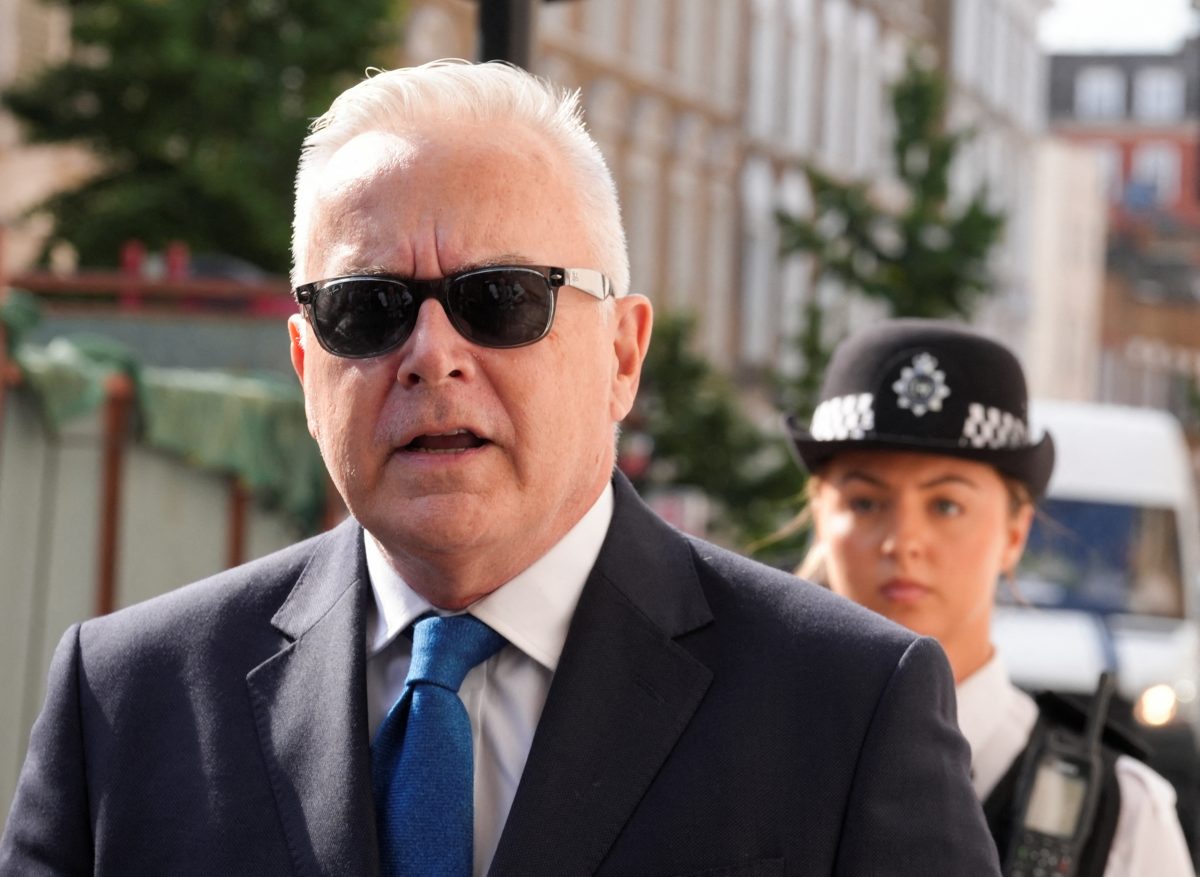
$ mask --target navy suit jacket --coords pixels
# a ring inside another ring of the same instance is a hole
[[[491,875],[967,875],[998,874],[994,848],[968,780],[968,749],[955,727],[953,683],[941,648],[813,585],[682,535],[657,519],[618,475],[613,523],[579,603],[491,871]],[[68,630],[53,657],[45,706],[37,722],[0,849],[0,875],[376,875],[379,871],[371,794],[365,680],[365,622],[371,598],[359,524],[355,521],[256,562]]]

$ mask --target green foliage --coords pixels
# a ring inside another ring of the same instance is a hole
[[[922,317],[969,317],[980,298],[994,290],[988,256],[1004,230],[1004,216],[988,207],[986,191],[981,189],[963,205],[953,205],[949,197],[951,164],[968,133],[945,131],[947,84],[941,73],[910,58],[905,73],[891,91],[896,133],[892,151],[895,173],[904,190],[904,204],[896,209],[879,204],[869,181],[840,181],[811,164],[805,167],[814,207],[810,216],[778,213],[782,253],[812,255],[817,276],[835,279],[846,287],[886,303],[892,315]],[[798,341],[809,372],[823,366],[828,354],[817,336]]]
[[[805,303],[803,327],[798,337],[793,340],[802,358],[801,368],[797,374],[789,378],[778,374],[774,376],[775,392],[781,409],[790,413],[806,423],[810,420],[819,392],[821,381],[831,353],[824,344],[824,312],[814,297]]]
[[[357,79],[394,37],[395,0],[364,0],[350,4],[324,0],[211,0],[207,2],[169,2],[165,0],[69,0],[74,51],[67,63],[47,69],[0,96],[33,142],[78,142],[93,150],[104,166],[95,179],[40,206],[56,218],[56,238],[73,244],[85,265],[114,265],[123,241],[138,237],[154,250],[175,239],[186,241],[193,251],[215,251],[241,257],[278,273],[287,270],[293,181],[300,145],[310,120],[324,110],[335,95]]]
[[[733,384],[690,348],[694,321],[677,315],[656,318],[653,340],[644,368],[635,410],[627,420],[622,438],[623,465],[640,491],[650,495],[657,488],[686,485],[698,488],[717,504],[716,537],[743,549],[751,542],[776,529],[794,509],[802,487],[802,475],[789,457],[782,432],[771,436],[746,419]],[[630,451],[647,436],[652,440],[651,463],[643,472],[628,468]]]
[[[945,132],[946,83],[941,74],[910,59],[905,75],[891,90],[896,126],[893,154],[895,174],[908,193],[904,207],[894,211],[877,204],[867,182],[841,182],[811,165],[805,169],[815,206],[811,217],[779,216],[785,253],[807,253],[816,257],[822,272],[867,295],[885,301],[895,315],[929,317],[968,316],[979,297],[992,289],[987,256],[1003,232],[1004,216],[988,208],[985,190],[980,190],[962,207],[949,204],[949,176],[951,164],[966,134]]]

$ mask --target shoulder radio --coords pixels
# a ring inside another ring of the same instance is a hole
[[[1082,736],[1060,727],[1042,726],[1034,741],[1035,749],[1026,760],[1018,786],[1009,848],[1005,857],[1005,874],[1009,877],[1075,877],[1082,851],[1091,831],[1102,787],[1101,739],[1115,685],[1113,674],[1106,672],[1101,675],[1096,695]]]

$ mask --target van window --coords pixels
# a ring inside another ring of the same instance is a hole
[[[1181,618],[1183,595],[1179,544],[1176,517],[1172,509],[1057,499],[1047,500],[1036,518],[1018,574],[1018,599],[1000,587],[1000,602],[1019,602],[1019,598],[1041,607],[1081,609],[1101,613],[1130,613]]]

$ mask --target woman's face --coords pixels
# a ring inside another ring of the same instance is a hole
[[[986,663],[991,654],[989,628],[995,585],[1001,573],[1014,567],[1023,549],[1034,510],[1026,503],[1014,512],[1008,487],[993,466],[947,456],[879,450],[843,452],[826,465],[814,483],[811,506],[831,589],[921,634],[935,637],[944,647],[959,682]]]

